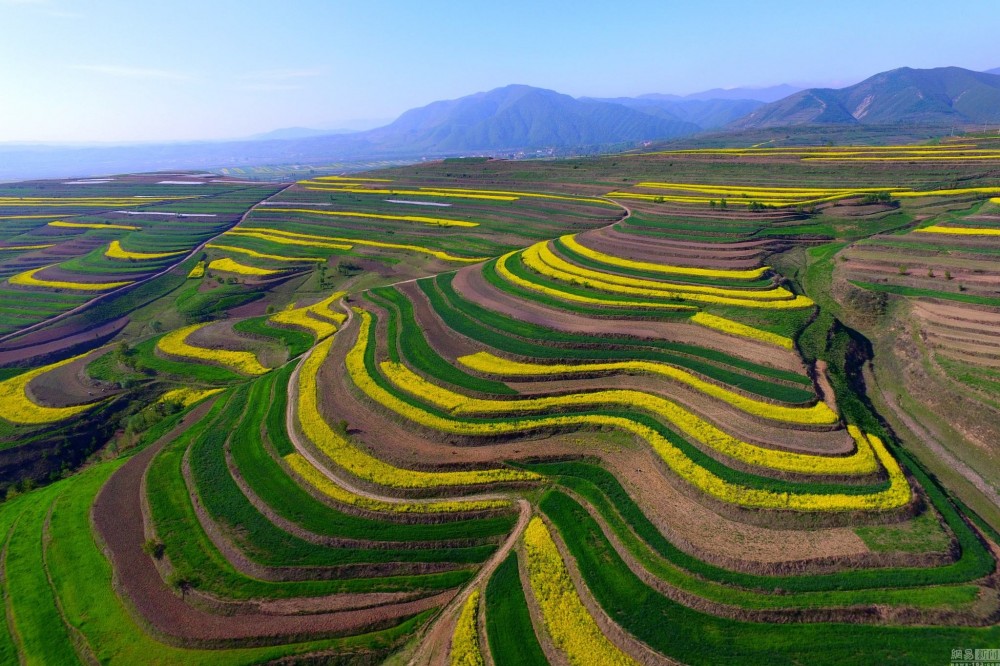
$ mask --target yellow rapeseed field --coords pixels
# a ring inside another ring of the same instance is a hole
[[[445,261],[461,263],[477,263],[489,257],[460,257],[441,251],[414,245],[359,239],[323,236],[290,232],[269,228],[257,227],[243,229],[239,228],[231,230],[226,235],[233,235],[254,237],[280,244],[290,244],[346,250],[351,249],[353,245],[402,250],[426,254]]]
[[[526,554],[526,566],[533,595],[539,606],[544,624],[554,644],[574,666],[638,666],[638,662],[622,651],[605,636],[580,599],[567,569],[547,527],[538,516],[531,519],[523,537]]]
[[[572,201],[588,203],[594,203],[608,206],[619,207],[615,203],[604,199],[588,197],[582,197],[522,191],[490,190],[466,188],[427,187],[423,189],[446,193],[450,192],[459,194],[468,193],[495,195],[503,195],[527,198],[537,198]]]
[[[984,228],[986,227],[955,227],[947,226],[933,225],[924,228],[916,229],[915,232],[928,233],[958,235],[995,236],[1000,236],[1000,228],[996,227]]]
[[[60,221],[53,221],[48,224],[48,226],[60,228],[100,229],[135,230],[139,230],[140,226],[108,223],[87,223]]]
[[[208,266],[208,270],[215,270],[249,276],[262,276],[278,274],[281,270],[268,269],[250,266],[242,264],[230,258],[220,258],[210,262]]]
[[[156,346],[158,350],[166,354],[186,359],[191,359],[216,363],[246,375],[261,375],[268,372],[268,368],[262,366],[253,352],[205,348],[192,345],[186,342],[189,335],[209,324],[197,323],[180,328],[161,337]]]
[[[144,253],[127,251],[123,248],[118,240],[112,240],[105,252],[106,257],[115,259],[132,260],[148,260],[165,258],[184,254],[183,251],[174,252],[152,253]]]
[[[449,661],[451,666],[483,666],[485,662],[480,648],[477,618],[480,595],[479,590],[473,590],[464,604],[452,636]]]
[[[161,396],[158,402],[164,403],[171,402],[180,404],[184,408],[188,407],[206,398],[219,393],[225,389],[220,388],[212,389],[199,389],[186,387],[168,391]]]
[[[495,356],[486,351],[458,358],[459,363],[479,372],[509,376],[534,376],[621,372],[658,375],[686,385],[729,404],[752,415],[788,423],[808,425],[829,425],[837,422],[839,416],[821,401],[810,407],[783,406],[750,398],[702,379],[694,374],[665,363],[645,361],[624,361],[569,364],[545,364],[517,362]]]
[[[271,316],[268,321],[276,324],[296,326],[307,330],[315,336],[318,341],[323,339],[334,333],[347,317],[344,313],[332,310],[331,307],[344,296],[345,292],[339,291],[317,303],[296,308],[294,304],[288,308]]]
[[[679,299],[700,303],[771,309],[796,309],[814,306],[813,301],[805,296],[794,294],[786,289],[778,287],[767,290],[743,290],[664,283],[633,278],[595,271],[569,263],[557,256],[548,249],[546,241],[522,250],[521,257],[525,266],[540,274],[566,283],[579,285],[601,291],[629,296],[641,296],[668,299]]]
[[[802,511],[831,511],[888,510],[905,506],[910,500],[910,487],[900,467],[877,437],[864,435],[855,429],[850,431],[858,443],[858,449],[849,464],[866,467],[865,459],[873,455],[888,474],[890,485],[884,490],[866,494],[836,494],[784,493],[742,486],[725,480],[697,464],[665,437],[652,428],[626,417],[588,414],[567,414],[524,420],[461,421],[432,414],[401,399],[381,388],[367,373],[364,360],[370,316],[362,311],[358,311],[363,320],[362,333],[348,356],[347,368],[352,381],[375,402],[420,425],[445,432],[464,435],[496,436],[541,429],[569,427],[618,429],[646,441],[672,471],[706,494],[720,500],[748,507]],[[455,408],[470,399],[464,396],[454,398],[442,393],[438,386],[428,390],[421,384],[419,390],[440,401],[444,409]],[[839,465],[832,457],[804,456],[813,460],[816,465],[826,464]],[[765,450],[767,456],[788,453]],[[634,397],[626,399],[630,406],[636,407]]]
[[[496,263],[496,272],[505,280],[519,287],[572,302],[613,307],[623,307],[643,309],[656,309],[676,311],[689,310],[693,311],[697,309],[695,306],[672,303],[633,301],[616,301],[605,298],[587,296],[557,289],[521,278],[510,271],[505,263],[517,252],[512,252],[499,258]]]
[[[394,195],[455,198],[460,199],[469,199],[492,200],[509,202],[516,201],[519,197],[507,195],[495,195],[468,193],[458,193],[429,190],[395,189],[334,186],[323,183],[315,183],[311,181],[300,181],[299,184],[312,191],[336,192],[360,194]]]
[[[60,421],[74,416],[94,407],[97,403],[91,403],[66,407],[47,407],[36,404],[27,395],[28,384],[37,377],[82,358],[86,353],[71,358],[31,370],[0,382],[0,402],[3,406],[2,418],[12,423],[22,425],[38,425]]]
[[[788,349],[794,349],[794,342],[790,338],[742,324],[728,319],[700,312],[691,317],[691,321],[699,325],[733,335],[757,340]]]
[[[23,251],[41,249],[52,247],[55,244],[37,244],[35,245],[26,245],[4,246],[0,246],[0,251]]]
[[[192,279],[201,278],[205,275],[206,261],[199,261],[191,270],[186,277]]]
[[[870,449],[862,440],[852,456],[822,456],[776,450],[747,443],[732,436],[668,399],[641,391],[617,389],[513,400],[492,400],[468,397],[431,383],[399,363],[383,362],[380,367],[388,379],[398,388],[455,416],[510,415],[555,411],[567,407],[611,408],[624,410],[639,409],[664,419],[695,441],[744,463],[782,471],[809,474],[859,475],[875,472],[878,466]],[[800,409],[760,403],[710,384],[702,391],[725,396],[727,402],[738,403],[745,410],[766,414],[769,410],[807,422],[828,424],[836,421],[836,415],[822,402],[811,408]],[[654,368],[661,373],[674,369],[668,366]]]
[[[134,281],[120,281],[104,283],[82,283],[39,279],[34,276],[39,272],[56,265],[51,263],[50,265],[22,272],[10,277],[8,281],[12,284],[25,286],[86,291],[102,291],[125,286]]]
[[[401,501],[397,502],[382,501],[353,493],[339,485],[311,464],[305,457],[298,453],[291,453],[282,457],[291,470],[311,486],[334,501],[368,511],[406,514],[427,513],[442,513],[491,510],[509,507],[511,503],[506,500],[455,500],[416,502]]]

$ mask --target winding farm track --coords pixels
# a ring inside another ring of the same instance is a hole
[[[407,663],[412,666],[447,664],[448,650],[452,631],[458,615],[471,592],[485,582],[511,551],[525,529],[531,517],[531,508],[527,500],[518,499],[519,517],[511,533],[505,542],[483,566],[469,584],[444,607],[432,624],[417,650]]]
[[[188,605],[164,583],[152,559],[141,550],[145,539],[142,501],[143,479],[151,461],[163,447],[208,411],[209,402],[193,411],[171,432],[133,457],[114,473],[101,489],[92,508],[92,522],[114,567],[116,587],[138,616],[139,620],[156,634],[169,642],[185,644],[224,645],[235,640],[252,640],[264,642],[284,642],[291,639],[352,634],[367,630],[374,626],[383,626],[443,604],[454,595],[450,590],[431,597],[373,608],[302,615],[279,615],[251,612],[234,616],[214,615]]]
[[[165,275],[204,249],[205,245],[212,243],[227,232],[243,223],[252,212],[265,201],[284,192],[296,183],[289,183],[277,192],[248,208],[236,222],[218,234],[204,241],[177,261],[158,273],[97,296],[90,300],[69,310],[6,335],[0,336],[0,345],[7,340],[13,339],[60,321],[85,310],[96,303],[113,296],[125,293],[142,285]]]

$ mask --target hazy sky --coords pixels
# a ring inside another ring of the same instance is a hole
[[[885,0],[706,2],[656,0],[625,2],[518,0],[323,1],[319,0],[0,0],[0,141],[138,141],[237,137],[289,126],[336,128],[360,119],[391,119],[408,108],[517,82],[544,87],[577,96],[617,96],[657,92],[682,94],[715,87],[760,86],[782,83],[846,85],[890,68],[955,65],[975,69],[1000,67],[1000,10],[995,0]]]

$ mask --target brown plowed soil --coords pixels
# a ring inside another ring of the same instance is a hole
[[[870,552],[863,542],[851,528],[822,528],[805,530],[769,528],[733,520],[719,514],[683,493],[659,470],[660,465],[651,451],[638,449],[617,451],[614,455],[603,455],[603,463],[618,479],[642,508],[645,515],[677,546],[699,557],[733,569],[759,571],[785,563],[798,563],[805,568],[810,560],[824,561],[830,558],[852,558]]]
[[[920,300],[914,302],[914,310],[924,320],[952,328],[973,330],[1000,334],[1000,311],[975,306],[970,304],[944,303],[938,301]]]
[[[33,347],[54,342],[61,342],[62,339],[86,334],[97,329],[86,328],[79,324],[66,324],[58,326],[36,330],[22,337],[0,342],[0,351],[11,351],[28,347]],[[120,323],[120,319],[110,323]]]
[[[141,495],[142,479],[150,461],[163,446],[206,411],[207,405],[189,415],[176,430],[133,457],[111,476],[99,494],[92,508],[92,521],[114,567],[116,585],[143,621],[157,633],[181,643],[222,644],[236,640],[256,640],[262,642],[280,642],[305,637],[355,634],[446,603],[455,593],[450,591],[422,599],[357,610],[348,610],[307,615],[275,615],[271,613],[252,613],[230,616],[215,615],[189,606],[165,584],[151,558],[142,551],[144,540]]]
[[[85,371],[85,366],[111,349],[105,348],[82,357],[73,362],[40,375],[29,383],[26,390],[30,398],[40,405],[60,407],[94,402],[118,393],[105,383],[90,378]]]
[[[21,345],[22,341],[34,338],[36,334],[30,334],[24,338],[10,341],[7,346],[0,345],[0,366],[17,364],[36,358],[57,353],[64,350],[71,350],[75,347],[86,345],[97,345],[112,337],[124,328],[129,322],[129,318],[125,317],[107,323],[99,327],[76,333],[69,333],[70,327],[62,327],[67,334],[63,337],[36,344]],[[40,330],[38,339],[42,338]]]

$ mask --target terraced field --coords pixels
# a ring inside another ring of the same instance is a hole
[[[133,208],[39,218],[4,238],[7,299],[35,318],[3,309],[0,362],[3,579],[6,618],[0,649],[10,663],[339,663],[492,664],[943,663],[953,652],[1000,645],[996,552],[1000,541],[993,422],[973,410],[997,409],[993,336],[1000,328],[993,234],[1000,206],[988,200],[1000,180],[988,164],[991,142],[968,146],[671,152],[564,161],[432,163],[265,188],[190,174],[127,176],[85,186],[99,197],[158,196]],[[32,183],[8,188],[45,192],[47,205],[81,206],[75,185]],[[952,394],[967,402],[947,438],[935,430]],[[929,398],[918,389],[925,375],[944,388]]]

